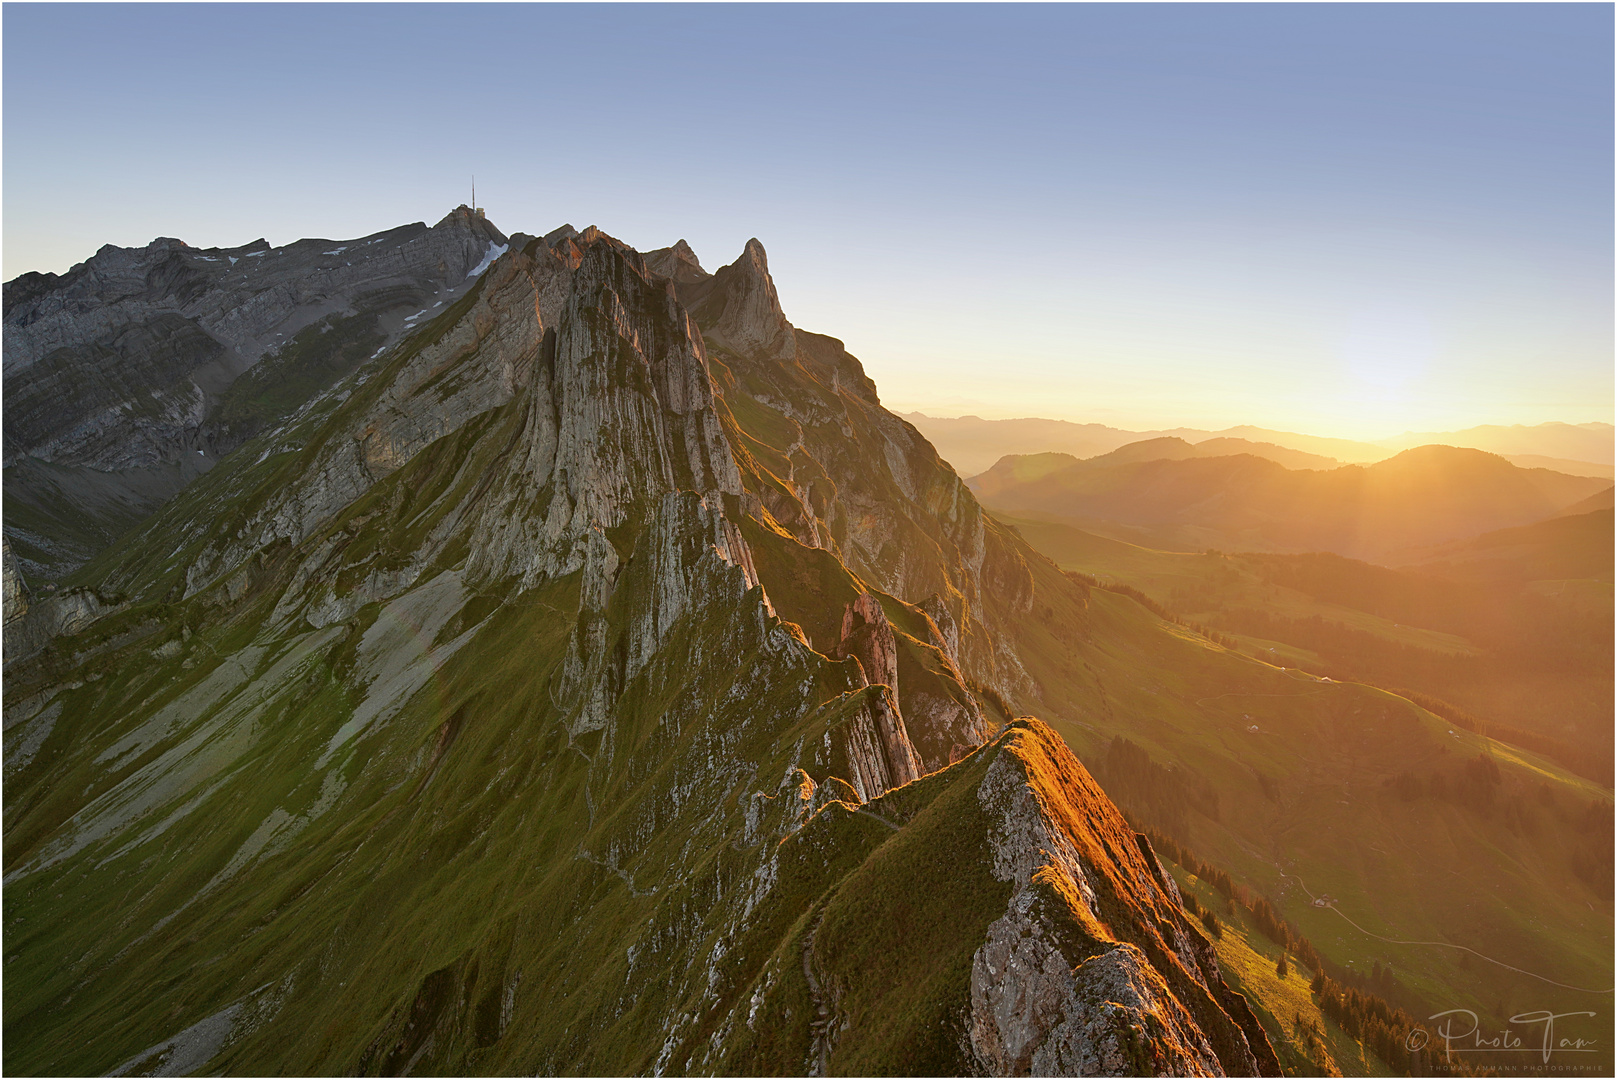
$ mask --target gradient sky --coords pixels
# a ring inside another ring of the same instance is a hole
[[[5,5],[3,10],[3,274],[66,269],[104,244],[142,245],[163,234],[200,246],[350,237],[442,215],[465,198],[469,173],[492,220],[507,232],[594,224],[644,250],[687,238],[709,270],[735,258],[750,235],[763,240],[788,317],[799,327],[840,336],[865,363],[889,406],[943,415],[1046,416],[1132,427],[1259,425],[1358,438],[1486,423],[1613,420],[1613,8],[1607,4],[904,6]]]

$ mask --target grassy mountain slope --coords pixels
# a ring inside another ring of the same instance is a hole
[[[1139,589],[1155,603],[1234,638],[1245,652],[1308,671],[1423,691],[1463,709],[1506,739],[1552,754],[1561,764],[1592,777],[1609,778],[1611,765],[1611,521],[1596,514],[1549,521],[1452,545],[1448,560],[1395,571],[1326,554],[1284,555],[1161,552],[1093,535],[1064,525],[1011,518],[1024,536],[1064,568]]]

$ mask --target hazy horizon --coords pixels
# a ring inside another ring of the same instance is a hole
[[[1507,421],[1485,420],[1439,431],[1431,429],[1407,429],[1400,431],[1383,431],[1377,436],[1351,435],[1329,430],[1303,430],[1275,424],[1265,424],[1243,421],[1215,425],[1143,420],[1127,424],[1116,420],[1026,413],[988,416],[978,412],[944,412],[915,407],[884,399],[884,405],[900,414],[923,414],[932,419],[941,420],[977,419],[985,421],[1053,421],[1080,425],[1097,424],[1132,432],[1191,430],[1217,433],[1234,429],[1253,428],[1307,435],[1320,438],[1349,440],[1374,444],[1398,439],[1409,435],[1454,433],[1482,427],[1530,428],[1556,424],[1578,427],[1598,425],[1613,426],[1610,421],[1596,419],[1579,421],[1550,420],[1527,424]],[[1096,413],[1108,411],[1097,409]]]

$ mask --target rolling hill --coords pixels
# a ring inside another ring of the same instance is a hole
[[[1254,456],[1137,460],[1107,456],[1077,462],[1052,455],[1005,459],[970,483],[990,509],[1094,528],[1097,523],[1127,530],[1158,545],[1193,551],[1209,547],[1238,550],[1326,551],[1384,562],[1406,549],[1456,540],[1488,530],[1530,523],[1555,513],[1608,486],[1604,480],[1519,468],[1492,454],[1449,447],[1427,445],[1370,466],[1347,466],[1327,471],[1296,471]]]
[[[1457,431],[1403,434],[1373,441],[1354,441],[1243,425],[1219,431],[1183,428],[1132,432],[1100,424],[1033,418],[990,420],[975,416],[944,418],[917,413],[899,414],[918,428],[962,475],[971,476],[986,470],[1004,456],[1063,453],[1082,459],[1108,453],[1132,442],[1176,437],[1199,445],[1218,438],[1265,444],[1348,463],[1367,464],[1381,461],[1404,449],[1433,444],[1483,450],[1503,456],[1524,468],[1546,468],[1570,474],[1613,478],[1613,429],[1611,425],[1546,423],[1534,426],[1483,426]]]
[[[1106,585],[1139,589],[1151,602],[1233,638],[1244,651],[1316,673],[1419,691],[1470,714],[1476,726],[1527,747],[1546,749],[1567,767],[1608,783],[1613,770],[1612,709],[1612,517],[1608,510],[1488,534],[1430,550],[1428,561],[1393,569],[1329,554],[1183,553],[1152,550],[1057,523],[1006,517],[1027,540],[1066,569],[1093,576]]]
[[[1061,453],[1083,459],[1108,453],[1130,444],[1155,439],[1177,439],[1196,445],[1215,440],[1248,444],[1240,452],[1255,452],[1253,446],[1339,461],[1355,462],[1376,461],[1391,455],[1392,451],[1374,444],[1245,426],[1216,431],[1186,428],[1145,431],[1132,431],[1099,424],[1084,424],[1036,418],[989,420],[974,416],[940,418],[918,413],[899,414],[936,446],[940,455],[965,477],[985,471],[1004,456]]]

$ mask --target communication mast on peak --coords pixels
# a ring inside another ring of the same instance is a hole
[[[483,217],[483,212],[478,208],[475,193],[475,175],[472,175],[471,182],[471,197],[470,210],[473,217]]]

